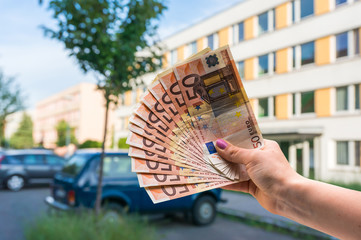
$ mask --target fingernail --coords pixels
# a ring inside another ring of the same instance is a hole
[[[217,147],[218,147],[223,150],[227,147],[228,143],[227,145],[227,142],[222,139],[218,139],[216,142]]]

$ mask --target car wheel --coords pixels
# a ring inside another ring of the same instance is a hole
[[[214,199],[210,196],[201,196],[201,197],[197,199],[193,207],[192,212],[192,219],[194,224],[199,226],[211,224],[214,220],[216,216],[216,203]]]
[[[25,183],[25,179],[21,176],[17,175],[12,175],[14,176],[11,176],[7,179],[6,184],[7,188],[12,191],[18,191],[24,187]]]
[[[123,221],[123,216],[126,212],[126,208],[121,205],[117,203],[111,202],[109,202],[104,204],[103,209],[104,214],[102,220],[105,222],[119,222]]]

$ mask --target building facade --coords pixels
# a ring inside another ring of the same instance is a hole
[[[103,137],[105,113],[105,102],[101,91],[97,90],[97,85],[90,83],[81,83],[70,88],[60,92],[48,98],[43,100],[36,105],[34,120],[34,142],[38,143],[42,142],[45,148],[54,148],[56,145],[57,137],[56,126],[60,120],[64,120],[74,129],[75,137],[80,144],[87,140],[102,141]],[[112,107],[109,112],[108,133],[108,138],[107,145],[109,146],[111,142],[112,131],[114,115],[114,108]]]
[[[361,70],[360,44],[361,30],[361,0],[275,0],[271,1],[259,0],[247,0],[206,19],[163,40],[169,51],[164,54],[163,65],[167,68],[208,46],[213,49],[229,44],[262,132],[265,138],[276,140],[280,145],[292,167],[304,176],[327,181],[350,182],[361,182],[360,155],[361,127],[360,96]],[[124,95],[125,101],[129,101],[130,97],[137,94],[135,90]],[[123,120],[130,116],[124,111]],[[128,126],[124,121],[124,130]]]

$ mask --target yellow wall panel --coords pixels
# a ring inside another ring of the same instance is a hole
[[[279,50],[276,53],[276,73],[281,74],[279,73],[284,73],[289,71],[288,64],[288,55],[289,53],[288,48],[283,49]]]
[[[328,64],[331,62],[331,57],[330,55],[331,51],[330,46],[331,40],[331,36],[329,36],[327,37],[321,38],[316,40],[315,43],[315,60],[317,65],[321,65]]]
[[[182,47],[178,47],[177,50],[177,56],[178,60],[177,58],[178,61],[184,60],[184,50],[185,46],[180,46]]]
[[[285,94],[281,95],[277,95],[275,101],[276,101],[275,106],[276,104],[276,110],[275,114],[278,120],[279,119],[287,119],[289,118],[288,107],[288,101],[289,99],[288,94]]]
[[[288,4],[290,3],[284,3],[277,7],[276,7],[275,11],[276,17],[276,29],[280,29],[288,26],[288,15],[289,17],[288,8]]]
[[[197,40],[197,50],[198,52],[204,49],[205,48],[204,45],[204,37]]]
[[[136,101],[137,103],[140,102],[141,97],[143,93],[143,89],[142,88],[138,88],[136,91]]]
[[[125,94],[124,99],[124,104],[127,106],[131,105],[132,99],[132,91],[130,90],[124,93]]]
[[[246,59],[244,63],[245,74],[244,79],[247,80],[251,80],[255,78],[254,74],[255,72],[255,58],[249,58],[251,59]]]
[[[255,31],[254,27],[255,23],[255,16],[249,18],[244,21],[244,28],[245,40],[247,40],[251,39],[255,37]]]
[[[331,88],[328,88],[324,89],[320,89],[315,91],[315,110],[317,117],[326,117],[331,115]]]
[[[229,36],[228,31],[229,33],[229,27],[227,27],[219,31],[218,36],[219,34],[219,46],[222,47],[228,44],[229,44]]]
[[[249,99],[253,112],[255,111],[255,99]]]
[[[315,15],[320,15],[326,13],[330,11],[330,1],[332,0],[315,0],[314,5],[315,11]]]

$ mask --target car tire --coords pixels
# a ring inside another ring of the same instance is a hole
[[[7,178],[6,182],[6,186],[9,190],[13,191],[17,191],[21,190],[24,186],[25,185],[25,181],[24,177],[23,177],[19,175],[13,175],[8,178]]]
[[[123,216],[126,212],[126,208],[120,204],[112,202],[108,202],[103,205],[103,216],[102,220],[105,222],[120,222],[123,220]]]
[[[214,198],[210,196],[205,195],[200,197],[199,197],[196,201],[192,209],[192,220],[195,225],[202,226],[208,225],[212,223],[215,219],[216,215],[216,202]]]

